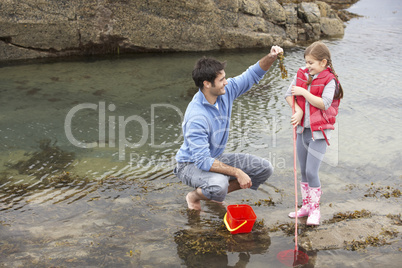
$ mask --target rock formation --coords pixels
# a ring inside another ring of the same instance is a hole
[[[252,0],[99,0],[95,1],[83,0],[0,0],[0,61],[8,60],[75,55],[114,54],[129,52],[160,51],[201,51],[227,49],[268,47],[275,44],[288,47],[300,42],[317,40],[326,36],[342,36],[344,32],[343,22],[332,8],[324,2],[318,1]]]

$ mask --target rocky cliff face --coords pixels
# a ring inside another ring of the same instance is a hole
[[[326,36],[342,36],[344,32],[343,22],[329,5],[320,1],[312,2],[269,0],[94,0],[0,0],[0,60],[7,60],[74,55],[100,54],[149,51],[201,51],[225,49],[267,47],[275,44],[287,47],[301,41],[314,41]]]

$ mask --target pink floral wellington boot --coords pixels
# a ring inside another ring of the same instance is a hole
[[[300,217],[304,217],[309,215],[310,205],[310,203],[309,198],[310,200],[309,191],[309,187],[307,182],[301,182],[300,184],[301,188],[302,202],[303,202],[302,207],[298,210],[297,215],[298,219]],[[295,212],[291,212],[287,215],[291,218],[295,218]]]
[[[319,205],[321,194],[322,194],[321,187],[315,188],[311,188],[310,186],[309,190],[310,196],[310,209],[308,217],[306,224],[309,225],[319,225],[320,223],[320,209]]]

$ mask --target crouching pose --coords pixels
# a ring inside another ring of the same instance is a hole
[[[202,58],[197,61],[192,73],[193,79],[199,90],[194,96],[186,110],[182,126],[183,130],[184,141],[176,156],[177,165],[174,171],[177,177],[184,183],[195,189],[187,194],[186,199],[189,209],[201,210],[201,200],[210,200],[222,203],[228,193],[241,189],[251,188],[255,190],[273,174],[273,168],[270,162],[260,157],[249,154],[231,153],[223,153],[228,140],[231,114],[234,100],[247,91],[256,83],[260,81],[276,59],[278,54],[283,52],[282,48],[273,45],[269,53],[239,76],[227,79],[224,70],[226,63],[210,58]]]

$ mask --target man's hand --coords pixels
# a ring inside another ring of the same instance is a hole
[[[277,46],[272,46],[271,49],[270,53],[272,56],[276,56],[281,53],[283,53],[283,49],[281,47]]]
[[[246,173],[239,169],[236,175],[236,177],[238,181],[241,188],[244,189],[250,188],[252,186],[252,182],[250,178]]]
[[[238,168],[233,167],[223,163],[215,159],[210,170],[211,172],[215,172],[231,176],[237,178],[237,180],[239,184],[242,189],[250,188],[252,185],[251,179],[250,178],[245,172]]]
[[[268,54],[259,61],[259,64],[261,68],[265,71],[268,71],[271,66],[276,59],[278,54],[281,53],[283,53],[283,49],[281,47],[277,46],[272,46],[269,54]]]

